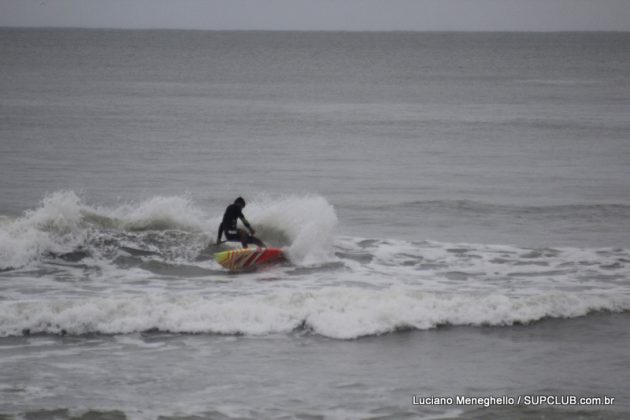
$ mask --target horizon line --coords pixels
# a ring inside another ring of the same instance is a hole
[[[7,26],[0,26],[0,30],[84,30],[107,31],[179,31],[202,32],[289,32],[312,33],[533,33],[549,34],[576,33],[620,33],[618,34],[630,33],[630,30],[592,29],[551,29],[547,30],[519,29],[242,29],[232,28],[228,29],[196,28],[149,27],[145,28],[80,26],[34,26],[11,25]]]

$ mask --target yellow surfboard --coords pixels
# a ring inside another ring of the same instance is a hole
[[[242,248],[240,249],[230,250],[217,253],[214,256],[215,261],[225,268],[231,271],[241,271],[254,269],[264,265],[270,264],[282,261],[286,259],[283,250],[279,248]]]

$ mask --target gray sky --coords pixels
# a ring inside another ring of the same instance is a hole
[[[599,30],[630,31],[630,0],[0,0],[0,26],[51,26],[128,28],[255,29],[306,30],[505,30],[529,31]]]

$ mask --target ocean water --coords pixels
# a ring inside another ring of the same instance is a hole
[[[0,419],[483,419],[488,418],[605,419],[630,417],[630,118],[630,33],[342,33],[43,30],[0,29]],[[244,212],[264,241],[286,250],[288,262],[248,273],[230,274],[212,260],[213,243],[224,208],[241,194],[249,202]],[[454,400],[443,404],[426,403],[432,398]],[[467,404],[457,398],[480,398]]]

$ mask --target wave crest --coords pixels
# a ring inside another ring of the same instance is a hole
[[[393,332],[402,329],[432,329],[443,325],[502,326],[531,323],[547,318],[571,318],[585,315],[594,311],[630,311],[630,300],[626,297],[603,294],[551,293],[546,295],[517,297],[501,294],[475,296],[432,293],[397,287],[386,290],[371,290],[347,287],[329,287],[314,291],[281,291],[266,295],[200,297],[196,295],[182,295],[171,297],[160,295],[140,297],[75,299],[0,303],[0,336],[21,335],[25,333],[64,334],[78,335],[94,333],[121,334],[156,330],[174,333],[197,333],[263,335],[306,329],[323,336],[338,339],[350,339]]]
[[[150,250],[163,255],[171,255],[172,248],[187,248],[186,255],[190,255],[214,240],[222,214],[209,214],[190,197],[170,196],[156,196],[140,202],[125,203],[114,206],[97,206],[86,203],[74,191],[59,191],[45,196],[36,209],[26,211],[20,218],[1,217],[0,222],[0,270],[21,267],[39,259],[43,255],[56,255],[68,253],[81,249],[100,258],[113,255],[109,250],[112,244]],[[253,201],[247,208],[247,216],[264,240],[275,246],[287,246],[289,254],[296,262],[316,260],[318,255],[330,255],[333,230],[337,220],[334,208],[323,197],[312,195],[299,196],[265,197]],[[164,235],[171,230],[191,233],[187,239],[178,235]],[[174,243],[168,238],[175,238],[180,242]],[[164,236],[157,241],[155,235]]]

